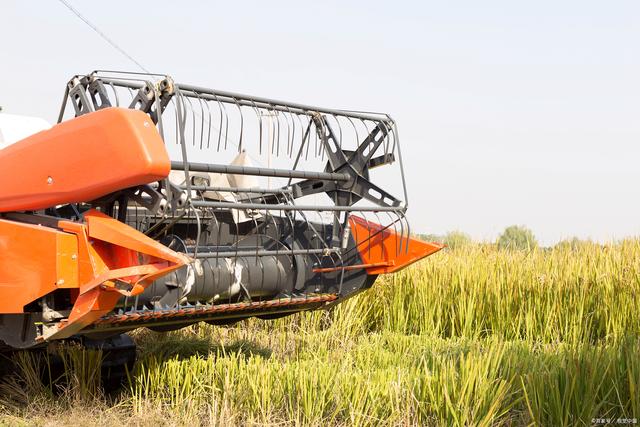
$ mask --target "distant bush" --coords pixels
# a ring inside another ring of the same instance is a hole
[[[502,249],[513,250],[530,250],[538,246],[534,235],[531,230],[523,226],[512,225],[506,228],[503,233],[499,237],[497,243],[498,247]]]
[[[473,241],[469,235],[461,231],[451,231],[444,235],[432,234],[418,234],[416,237],[424,241],[431,242],[444,243],[448,248],[453,249],[460,248],[469,245],[473,243]]]
[[[455,249],[470,245],[473,241],[469,235],[463,232],[459,231],[451,231],[444,236],[443,242],[448,248]]]
[[[435,234],[418,234],[416,237],[421,240],[428,242],[439,242],[439,243],[443,242],[445,237],[441,235]]]
[[[594,244],[589,240],[582,240],[576,237],[571,237],[573,238],[565,239],[557,243],[554,247],[556,249],[573,250],[575,251],[581,247]]]

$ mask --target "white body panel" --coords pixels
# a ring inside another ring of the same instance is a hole
[[[0,114],[0,149],[4,148],[16,142],[43,130],[49,129],[52,125],[45,120],[40,118],[1,113]]]

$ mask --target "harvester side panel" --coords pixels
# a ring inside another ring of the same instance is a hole
[[[43,209],[56,205],[92,200],[118,190],[163,179],[169,174],[170,162],[163,142],[149,117],[141,111],[118,108],[109,108],[62,123],[17,142],[0,151],[0,212]]]
[[[60,288],[77,287],[78,283],[77,240],[75,235],[46,227],[4,220],[0,220],[0,313],[22,313],[26,305]]]

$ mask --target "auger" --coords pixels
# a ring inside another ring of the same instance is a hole
[[[378,275],[392,273],[440,249],[442,245],[413,240],[405,215],[408,204],[396,123],[387,115],[316,107],[176,83],[166,75],[98,71],[73,77],[67,85],[57,125],[16,141],[6,141],[0,152],[0,340],[7,349],[39,348],[55,340],[75,340],[111,349],[132,348],[131,342],[121,335],[140,326],[163,332],[203,321],[216,325],[230,324],[251,317],[271,319],[302,311],[328,308],[372,286]],[[374,182],[384,182],[404,196],[400,199]]]

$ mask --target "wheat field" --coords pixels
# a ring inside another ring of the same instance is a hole
[[[225,328],[202,324],[164,335],[144,330],[133,333],[139,348],[139,359],[123,391],[107,397],[100,392],[98,370],[100,354],[72,348],[62,350],[67,379],[63,388],[42,384],[38,370],[47,362],[28,353],[16,355],[18,372],[3,379],[0,391],[0,423],[11,425],[287,425],[340,426],[435,425],[482,426],[561,425],[633,424],[640,415],[640,241],[630,240],[605,246],[589,243],[528,251],[506,251],[487,244],[473,244],[439,253],[398,274],[380,278],[374,287],[329,311],[308,312],[272,321],[253,319]]]

